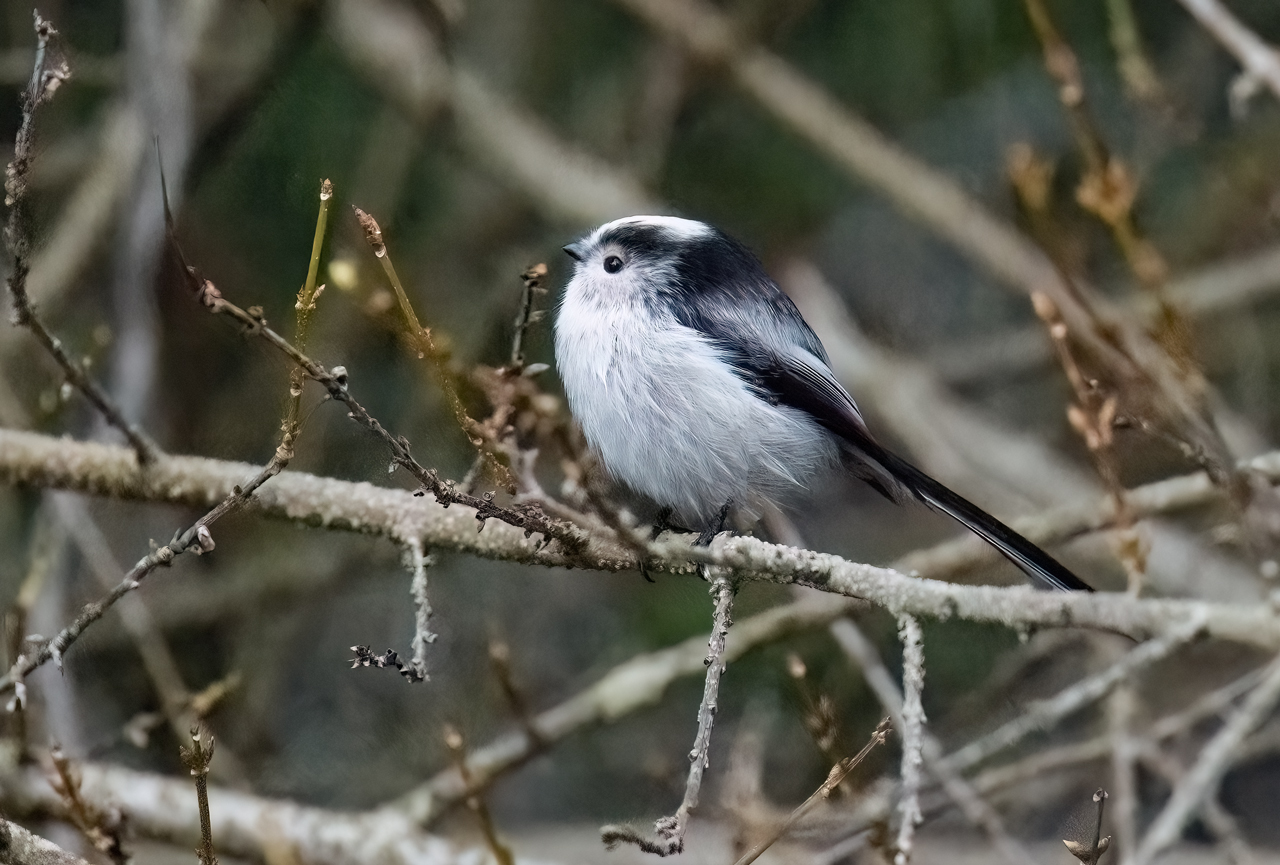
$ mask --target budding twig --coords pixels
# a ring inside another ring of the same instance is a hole
[[[74,621],[52,638],[41,642],[36,649],[26,651],[18,657],[6,674],[0,677],[0,693],[7,691],[33,670],[52,659],[60,669],[62,656],[90,624],[96,621],[123,596],[138,588],[142,581],[158,567],[170,565],[175,558],[189,551],[199,554],[212,551],[215,545],[209,527],[219,519],[246,504],[257,489],[279,473],[287,463],[278,454],[253,478],[243,486],[237,486],[217,505],[185,530],[179,530],[167,544],[158,548],[137,562],[116,587],[100,599],[85,605]]]
[[[418,358],[428,360],[434,369],[457,422],[468,439],[504,486],[512,488],[513,482],[509,470],[499,462],[491,449],[494,444],[484,427],[471,417],[464,406],[453,374],[448,365],[448,353],[440,349],[428,328],[421,325],[400,279],[393,265],[380,228],[374,217],[357,207],[353,207],[357,220],[365,234],[365,238],[381,266],[397,298],[409,337],[416,349]]]
[[[458,490],[455,482],[440,478],[435,470],[423,467],[411,454],[408,439],[394,436],[349,393],[346,368],[339,366],[328,369],[305,354],[269,326],[258,307],[243,309],[227,300],[211,281],[201,277],[187,261],[171,232],[169,243],[191,294],[212,313],[228,316],[244,326],[247,335],[259,337],[286,355],[311,378],[323,386],[331,398],[347,406],[349,417],[375,434],[391,451],[392,465],[404,468],[442,505],[460,504],[474,509],[482,528],[486,520],[495,518],[524,530],[527,536],[537,532],[557,541],[571,554],[583,549],[586,536],[574,526],[549,518],[537,504],[520,504],[504,508],[496,504],[492,492],[479,497]]]
[[[210,765],[214,750],[214,742],[212,736],[208,737],[207,747],[204,741],[202,732],[198,727],[191,730],[192,748],[181,748],[182,760],[194,778],[197,796],[201,831],[201,844],[196,850],[200,865],[217,865],[218,861],[213,846],[207,782]]]
[[[320,201],[311,254],[306,279],[298,294],[295,306],[296,316],[294,342],[301,350],[305,350],[311,314],[315,309],[317,301],[324,289],[324,285],[317,285],[318,271],[327,221],[328,210],[333,194],[333,186],[326,178],[321,184],[319,196]],[[299,430],[301,414],[301,402],[305,373],[296,367],[290,372],[290,386],[287,407],[281,427],[282,435],[280,446],[291,458]]]

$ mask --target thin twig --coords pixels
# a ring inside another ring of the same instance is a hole
[[[13,324],[28,329],[61,367],[68,383],[83,393],[108,422],[123,433],[142,464],[152,463],[160,452],[158,446],[137,426],[125,418],[112,399],[88,374],[84,366],[72,358],[60,340],[52,334],[40,319],[26,290],[26,282],[31,266],[30,215],[26,200],[28,176],[34,156],[32,149],[36,108],[53,97],[60,85],[70,76],[69,65],[50,47],[58,32],[38,12],[34,14],[37,48],[34,68],[30,82],[22,98],[22,121],[15,141],[14,156],[6,171],[6,203],[10,210],[4,238],[14,263],[7,282],[14,302]]]
[[[1201,750],[1195,763],[1176,787],[1162,810],[1151,825],[1134,856],[1134,865],[1146,865],[1165,849],[1176,841],[1185,823],[1207,798],[1213,796],[1234,755],[1242,743],[1269,715],[1280,698],[1280,655],[1268,665],[1261,681],[1215,735]]]
[[[820,802],[826,800],[854,768],[858,766],[875,747],[884,743],[891,727],[891,719],[886,717],[881,720],[864,747],[854,756],[837,762],[831,769],[823,783],[799,806],[764,840],[758,843],[738,860],[734,865],[750,865],[770,847],[783,837],[791,828]]]
[[[105,856],[115,865],[126,865],[132,859],[123,846],[123,834],[125,826],[125,817],[117,807],[101,808],[86,800],[81,791],[82,780],[78,770],[56,743],[50,750],[49,755],[55,774],[50,780],[51,785],[62,799],[68,819],[96,850]],[[1,856],[0,861],[7,861]]]
[[[715,603],[712,632],[708,641],[708,652],[704,662],[707,668],[703,697],[698,710],[698,728],[693,749],[689,752],[690,768],[683,801],[674,815],[661,818],[655,822],[656,841],[645,837],[629,826],[608,825],[601,828],[601,837],[607,848],[612,849],[620,843],[633,843],[642,850],[660,856],[674,855],[683,851],[685,834],[690,813],[697,806],[704,773],[709,766],[710,739],[718,706],[718,692],[720,680],[726,665],[725,654],[727,636],[732,623],[731,615],[735,588],[728,572],[717,571],[712,578],[711,593]]]
[[[1268,87],[1276,97],[1280,100],[1280,52],[1274,47],[1265,42],[1236,18],[1219,0],[1178,0],[1184,7],[1242,66],[1244,79],[1255,86],[1260,83]]]
[[[201,842],[196,851],[200,865],[217,865],[218,861],[214,849],[208,797],[208,774],[214,751],[214,742],[211,735],[205,744],[202,732],[198,727],[191,730],[192,748],[181,747],[181,757],[194,779],[198,802]]]
[[[920,752],[925,768],[938,781],[946,795],[969,821],[984,832],[993,846],[1010,865],[1024,865],[1032,860],[1025,848],[1009,835],[1000,816],[991,805],[984,800],[978,790],[944,762],[942,744],[933,736],[922,729]],[[904,696],[873,645],[851,620],[844,618],[832,624],[829,630],[842,650],[861,670],[866,681],[899,730],[905,725]],[[876,807],[873,822],[888,820],[891,800],[886,797]],[[853,829],[854,835],[865,827]]]
[[[429,677],[427,671],[427,649],[439,636],[430,630],[430,618],[433,613],[428,594],[428,571],[436,562],[436,557],[429,552],[425,552],[420,541],[415,540],[406,544],[406,556],[412,575],[410,588],[415,610],[415,632],[411,643],[412,657],[412,666],[418,677],[415,681],[427,681]],[[410,678],[411,683],[416,679]]]
[[[477,793],[467,797],[467,806],[475,813],[485,840],[498,865],[514,865],[514,857],[510,849],[498,837],[497,830],[491,814],[481,794]],[[465,743],[461,734],[455,727],[446,724],[444,734],[446,744],[450,751],[458,770],[464,774],[464,782],[470,782],[466,775],[466,754]]]
[[[524,349],[524,340],[529,327],[544,317],[545,311],[535,310],[534,306],[537,296],[547,294],[547,289],[541,284],[547,274],[547,266],[541,262],[531,267],[522,274],[522,293],[520,310],[514,322],[514,330],[510,363],[515,370],[522,370],[525,364]]]
[[[925,718],[922,702],[922,695],[925,672],[921,629],[917,619],[904,613],[898,620],[899,634],[903,647],[903,675],[901,787],[902,791],[898,807],[900,823],[895,845],[894,865],[906,865],[910,861],[913,848],[915,828],[923,819],[919,803]]]
[[[493,444],[484,427],[470,416],[461,398],[453,372],[449,367],[449,355],[438,346],[429,329],[421,325],[400,279],[393,265],[380,228],[374,217],[357,207],[352,208],[369,245],[395,293],[409,338],[416,350],[419,359],[427,359],[437,373],[437,377],[459,426],[480,455],[484,457],[491,471],[509,488],[514,485],[509,470],[499,462],[491,449]]]
[[[441,479],[434,469],[428,470],[413,458],[407,438],[394,436],[349,393],[346,368],[339,366],[329,370],[302,352],[267,325],[260,308],[252,307],[247,311],[226,300],[212,282],[199,276],[196,269],[188,265],[171,231],[170,244],[192,295],[211,312],[228,316],[244,326],[248,335],[259,337],[287,356],[326,389],[330,397],[347,406],[350,418],[368,429],[381,439],[391,452],[393,465],[408,470],[441,505],[461,504],[474,509],[481,528],[487,519],[495,518],[521,529],[529,536],[535,532],[560,542],[569,553],[579,550],[585,542],[585,536],[573,526],[548,518],[537,505],[529,504],[504,507],[495,504],[492,492],[479,497],[459,491],[453,481]]]
[[[219,519],[250,501],[255,491],[281,471],[287,463],[277,451],[276,457],[243,487],[237,485],[226,498],[185,530],[179,530],[168,544],[158,548],[135,564],[116,587],[100,599],[85,605],[72,623],[50,639],[42,641],[35,650],[29,649],[19,656],[6,674],[0,677],[0,693],[8,690],[33,670],[51,660],[61,669],[62,656],[88,626],[99,619],[121,598],[138,587],[147,576],[158,567],[170,565],[175,558],[191,550],[201,555],[215,548],[209,527]]]
[[[1025,713],[946,757],[944,762],[951,768],[964,771],[1022,740],[1033,732],[1048,729],[1062,719],[1102,698],[1119,684],[1128,680],[1139,671],[1165,658],[1180,646],[1196,637],[1202,630],[1204,623],[1202,619],[1195,617],[1165,635],[1136,647],[1115,663],[1095,675],[1079,681],[1050,698],[1034,703]]]

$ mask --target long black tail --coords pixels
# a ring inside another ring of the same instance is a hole
[[[891,475],[909,489],[912,494],[930,506],[950,516],[984,539],[1017,566],[1033,580],[1045,587],[1065,591],[1095,591],[1091,587],[1046,552],[992,516],[904,460],[877,445],[873,445],[875,452],[869,454]],[[859,442],[864,449],[869,443]]]

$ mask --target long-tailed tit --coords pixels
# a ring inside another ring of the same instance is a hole
[[[793,501],[817,475],[843,467],[898,504],[918,500],[958,520],[993,546],[1042,586],[1065,590],[1090,590],[1089,586],[1044,551],[990,515],[880,445],[870,433],[857,405],[831,372],[824,347],[795,307],[745,246],[708,224],[674,217],[636,216],[608,223],[563,249],[577,262],[555,322],[555,345],[558,367],[572,411],[605,469],[622,484],[698,527],[723,520],[729,502],[751,514],[765,502]]]

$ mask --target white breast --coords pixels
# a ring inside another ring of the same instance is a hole
[[[830,436],[800,411],[772,405],[754,395],[723,361],[714,346],[699,333],[637,301],[627,302],[571,284],[557,319],[555,338],[558,367],[572,412],[607,470],[616,478],[659,505],[674,507],[682,520],[700,529],[728,499],[751,512],[764,499],[775,502],[803,491],[816,472],[835,463],[838,451]]]

